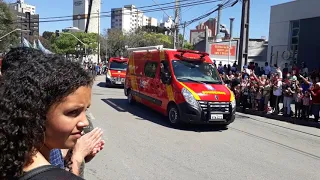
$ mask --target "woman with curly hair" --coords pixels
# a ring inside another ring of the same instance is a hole
[[[23,62],[13,70],[6,71],[0,81],[0,169],[0,179],[42,179],[44,176],[47,179],[82,179],[71,173],[57,167],[50,165],[50,150],[55,148],[62,149],[72,149],[80,137],[84,127],[88,126],[88,122],[85,113],[91,102],[91,88],[93,81],[92,77],[85,72],[78,63],[68,61],[60,57],[34,56],[30,55],[24,58],[29,61]],[[96,144],[101,141],[102,130],[96,129],[97,133],[86,142]]]

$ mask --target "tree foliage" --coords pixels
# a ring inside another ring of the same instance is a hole
[[[12,31],[16,28],[14,22],[15,19],[13,14],[9,8],[7,4],[2,1],[0,1],[0,37]],[[9,46],[14,46],[18,45],[19,41],[18,42],[19,34],[18,32],[14,32],[7,36],[2,39],[1,40],[0,47],[0,51],[6,51],[11,47]]]
[[[127,56],[126,47],[134,48],[135,47],[143,47],[147,46],[164,45],[165,48],[173,48],[173,41],[172,37],[161,33],[150,32],[146,32],[142,30],[139,30],[127,33],[124,33],[120,30],[114,29],[112,29],[107,32],[106,30],[104,35],[106,40],[107,46],[108,57],[125,56]]]
[[[51,47],[54,52],[58,54],[73,54],[77,53],[75,48],[79,45],[80,45],[80,47],[84,49],[85,48],[82,43],[79,42],[76,38],[69,34],[65,33],[61,33],[59,37],[55,37],[57,36],[55,34],[51,35],[51,38],[49,38],[51,43]],[[74,35],[84,43],[88,46],[86,46],[87,49],[87,53],[92,54],[96,54],[98,45],[97,40],[98,42],[98,37],[96,33],[95,33],[94,33],[74,32],[76,33],[71,33]],[[49,37],[49,33],[47,33],[46,38]]]

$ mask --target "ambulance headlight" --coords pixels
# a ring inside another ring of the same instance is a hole
[[[234,93],[231,91],[230,90],[231,95],[230,93],[231,97],[230,95],[230,101],[232,109],[235,109],[236,107],[236,101]]]
[[[106,79],[111,79],[111,74],[110,76],[109,71],[106,76],[108,78]]]
[[[199,105],[197,101],[190,91],[185,88],[182,89],[182,94],[184,97],[186,101],[186,102],[195,107],[198,107]]]
[[[233,110],[236,106],[236,100],[232,100],[234,101],[231,101],[231,106]]]

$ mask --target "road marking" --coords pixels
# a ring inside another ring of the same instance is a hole
[[[107,99],[105,99],[105,101],[114,107],[118,110],[125,112],[125,109],[122,108],[111,101]]]
[[[230,129],[247,135],[264,141],[277,145],[286,149],[291,150],[299,154],[300,154],[310,157],[314,159],[316,159],[320,160],[320,156],[300,150],[296,148],[280,143],[270,139],[264,138],[264,137],[253,134],[239,129],[231,127],[227,128]]]

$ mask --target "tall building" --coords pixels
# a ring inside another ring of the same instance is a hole
[[[18,0],[16,1],[18,2],[9,4],[9,6],[12,10],[17,11],[21,13],[30,13],[32,15],[36,14],[36,6],[30,5],[25,3],[24,0]]]
[[[204,38],[205,32],[206,25],[208,27],[209,31],[209,37],[214,37],[216,34],[215,35],[217,23],[215,18],[210,18],[210,19],[203,23],[200,23],[197,27],[196,25],[196,29],[192,30],[190,30],[190,43],[192,44],[196,44],[201,41]]]
[[[73,27],[76,27],[82,31],[86,30],[87,23],[89,23],[88,28],[88,32],[91,33],[99,33],[100,31],[100,17],[99,19],[101,8],[101,0],[73,0]],[[89,9],[91,9],[91,12],[89,22],[88,19]],[[90,5],[91,2],[91,7]]]
[[[114,29],[120,29],[125,32],[129,32],[139,27],[146,26],[158,26],[158,22],[157,19],[150,17],[145,16],[143,12],[144,11],[139,10],[133,5],[126,5],[122,8],[115,8],[111,9],[111,28]]]
[[[21,37],[25,37],[28,41],[32,41],[38,38],[39,36],[39,14],[36,14],[36,6],[30,5],[24,2],[24,0],[17,0],[17,2],[15,3],[11,3],[10,2],[9,7],[16,16],[17,20],[17,28],[19,28],[23,30],[28,30],[30,31],[21,32]]]
[[[172,17],[164,17],[162,22],[160,23],[160,27],[170,29],[172,28],[174,24],[173,19]]]
[[[270,16],[269,34],[268,53],[268,60],[270,64],[276,64],[279,66],[284,67],[285,62],[291,65],[296,62],[299,66],[303,61],[308,66],[309,72],[313,69],[320,67],[319,58],[320,40],[320,36],[316,35],[320,33],[320,13],[319,9],[320,5],[320,0],[297,0],[281,4],[275,5],[271,7]]]
[[[142,26],[158,26],[158,20],[155,18],[151,17],[143,16],[143,21]]]

